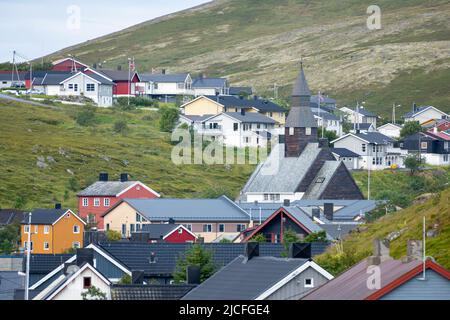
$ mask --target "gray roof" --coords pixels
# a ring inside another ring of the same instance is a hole
[[[24,276],[20,276],[17,271],[0,271],[0,300],[14,300],[14,296],[15,290],[24,289],[25,278]]]
[[[111,300],[144,300],[148,301],[153,300],[179,300],[195,287],[197,285],[180,284],[176,284],[172,285],[111,285]]]
[[[97,181],[88,187],[77,194],[79,196],[114,196],[118,194],[133,185],[136,181],[127,181],[123,182],[119,181]]]
[[[306,78],[304,72],[303,65],[302,63],[300,72],[295,82],[292,93],[292,96],[311,96],[311,94]]]
[[[312,110],[308,107],[299,107],[295,106],[290,109],[289,114],[286,121],[286,127],[303,128],[318,128],[317,121],[314,117]]]
[[[315,115],[325,119],[326,120],[333,120],[340,121],[340,118],[333,114],[322,109],[319,110],[318,108],[311,108],[311,110],[313,113]]]
[[[19,223],[23,220],[24,214],[24,212],[20,210],[14,209],[0,209],[0,226],[3,225],[8,225],[14,223]]]
[[[409,118],[414,116],[418,113],[423,111],[431,107],[432,106],[420,106],[415,109],[415,111],[410,111],[404,114],[403,118]]]
[[[181,115],[180,116],[189,120],[194,123],[194,122],[198,122],[200,123],[209,118],[213,117],[215,115],[205,115],[201,116],[193,115],[183,115],[185,114]]]
[[[181,225],[175,224],[143,224],[140,233],[149,233],[150,237],[150,239],[160,239],[179,227]]]
[[[208,98],[221,104],[225,107],[229,107],[241,109],[242,108],[255,108],[262,112],[286,112],[286,110],[277,104],[269,100],[265,99],[256,98],[250,99],[242,99],[235,96],[205,96]]]
[[[223,78],[198,78],[193,81],[192,87],[195,88],[221,88],[225,87],[227,83],[227,79]]]
[[[326,161],[323,165],[316,176],[315,181],[313,181],[306,192],[303,197],[304,200],[319,198],[326,189],[338,167],[342,164],[342,162],[334,161]],[[324,179],[322,183],[320,179]]]
[[[129,76],[129,72],[128,71],[110,70],[105,70],[101,69],[99,70],[95,69],[95,71],[113,80],[114,81],[128,81]],[[132,76],[135,74],[134,73],[130,75]]]
[[[237,112],[227,112],[225,114],[243,123],[259,123],[274,124],[277,122],[276,121],[262,114],[255,112],[248,112],[243,115],[241,113]]]
[[[187,73],[183,73],[181,74],[140,74],[140,80],[144,82],[169,83],[184,83],[186,80],[189,74]]]
[[[341,157],[348,157],[359,158],[360,156],[360,155],[348,149],[344,148],[330,148],[331,152],[336,154],[340,156]]]
[[[353,125],[351,129],[353,130],[353,126],[355,126],[358,130],[358,126],[359,126],[359,130],[363,130],[367,131],[372,125],[371,123],[357,123],[355,124],[351,124]]]
[[[304,264],[309,260],[303,259],[289,259],[269,257],[255,257],[246,262],[245,256],[239,256],[200,285],[188,293],[182,300],[253,300],[273,286],[295,270]]]
[[[62,215],[66,213],[69,209],[34,209],[32,212],[31,220],[31,224],[37,225],[41,224],[44,225],[50,225],[57,221]],[[26,215],[22,221],[22,225],[28,223],[28,215]]]
[[[101,83],[102,84],[109,85],[113,85],[115,84],[111,81],[105,78],[104,77],[94,73],[90,73],[88,74],[84,74],[87,76]]]
[[[290,214],[300,223],[313,233],[318,232],[324,231],[325,230],[321,228],[321,226],[315,223],[310,216],[306,215],[304,211],[300,208],[296,206],[288,206],[290,207],[283,206],[284,210],[285,210]],[[329,240],[333,239],[327,234]]]
[[[257,167],[242,190],[243,193],[250,193],[254,192],[259,193],[278,193],[283,192],[292,193],[296,191],[300,183],[308,171],[311,165],[320,153],[320,150],[317,143],[309,143],[299,157],[285,157],[284,144],[280,144],[276,145],[266,160]]]
[[[60,73],[56,74],[52,73],[47,73],[40,84],[43,85],[60,85],[61,82],[73,76],[75,74],[68,72],[66,73]],[[36,83],[36,85],[39,85],[39,83]]]
[[[395,140],[390,137],[389,137],[378,132],[368,132],[364,133],[354,134],[356,136],[369,142],[369,143],[380,144],[384,144],[393,143]]]
[[[364,108],[359,108],[359,113],[366,117],[377,117],[377,115],[369,111]]]
[[[172,219],[176,221],[249,221],[249,215],[232,201],[223,195],[222,197],[215,199],[163,199],[124,199],[123,201],[127,203],[144,216],[151,221],[168,221]]]
[[[320,227],[324,230],[334,239],[341,239],[359,226],[359,224],[353,224],[347,223],[343,224],[337,223],[330,224],[332,223],[329,223],[325,224],[321,224]]]

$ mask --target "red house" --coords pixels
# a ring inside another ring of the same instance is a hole
[[[109,181],[107,173],[101,173],[99,177],[99,181],[96,182],[77,194],[78,200],[78,209],[79,215],[89,223],[92,224],[96,224],[98,229],[103,230],[103,214],[120,200],[125,198],[132,199],[152,199],[161,197],[158,193],[139,181],[128,181],[128,174],[124,173],[120,174],[120,180],[116,181]]]
[[[149,243],[156,243],[160,242],[171,243],[195,243],[198,237],[184,226],[179,224],[170,223],[168,224],[148,224],[142,225],[142,229],[138,232],[134,234],[132,234],[132,238],[140,238],[140,240],[144,240]]]
[[[115,84],[113,88],[113,94],[115,97],[126,96],[130,95],[134,97],[136,89],[135,84],[141,81],[140,80],[138,73],[134,72],[130,74],[128,71],[108,70],[97,70],[90,68],[86,69],[86,73],[95,73],[107,78]],[[128,81],[130,76],[130,82]]]
[[[69,72],[73,72],[82,71],[89,67],[89,66],[74,59],[74,58],[68,57],[70,58],[66,58],[55,61],[51,64],[53,64],[51,71]]]

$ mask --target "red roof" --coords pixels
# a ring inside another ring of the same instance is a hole
[[[442,139],[446,141],[450,141],[450,134],[441,131],[435,132],[432,130],[434,129],[431,129],[427,131],[427,134],[433,137],[436,137]]]
[[[327,283],[305,296],[303,300],[375,300],[380,298],[414,277],[420,274],[423,269],[423,264],[421,260],[415,260],[405,263],[399,260],[388,258],[379,265],[381,277],[381,289],[368,289],[367,282],[371,274],[366,271],[368,266],[366,258],[362,261]],[[431,260],[427,260],[426,265],[427,269],[432,269],[446,278],[450,281],[450,272],[441,266]]]

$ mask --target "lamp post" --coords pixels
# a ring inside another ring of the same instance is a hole
[[[30,262],[31,242],[31,218],[32,214],[33,213],[29,212],[28,219],[28,231],[27,248],[26,265],[26,269],[25,288],[25,295],[24,300],[29,300],[29,276]]]

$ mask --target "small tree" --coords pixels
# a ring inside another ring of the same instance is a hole
[[[212,252],[203,248],[203,247],[195,243],[186,253],[184,258],[178,259],[174,274],[173,275],[174,281],[177,283],[181,283],[186,282],[186,271],[188,266],[200,266],[200,281],[202,282],[209,278],[215,271],[214,265],[212,261]]]
[[[286,257],[288,256],[289,248],[292,243],[296,243],[300,242],[300,239],[295,231],[291,229],[286,229],[283,236],[283,243],[285,250],[286,251],[282,252],[282,256]]]
[[[6,226],[2,228],[0,228],[0,254],[6,254],[6,255],[11,253],[17,248],[17,244],[20,238],[20,226],[17,224],[12,224]]]
[[[164,108],[160,108],[159,111],[161,115],[159,123],[160,131],[165,132],[171,132],[174,128],[178,120],[179,114],[179,110],[175,108],[166,107]]]
[[[105,233],[106,236],[108,241],[112,242],[121,240],[122,238],[122,236],[120,232],[113,230],[107,230]]]
[[[267,242],[267,240],[264,234],[260,233],[257,234],[250,239],[249,242],[252,242],[263,243]]]
[[[318,231],[320,232],[315,232],[310,234],[302,240],[306,243],[319,242],[326,242],[327,240],[327,236],[326,231]]]
[[[126,121],[124,120],[119,120],[114,123],[113,130],[114,132],[120,134],[125,135],[128,133],[129,129],[129,128]]]
[[[411,155],[407,157],[404,162],[406,168],[410,170],[410,174],[413,175],[419,170],[420,166],[420,160],[418,156],[414,155]]]
[[[422,131],[422,128],[419,122],[411,121],[407,121],[409,122],[406,122],[401,130],[400,134],[401,138],[407,137],[411,135],[415,134]]]
[[[98,288],[94,286],[91,286],[87,291],[82,293],[81,295],[83,300],[105,300],[107,299],[107,295]]]
[[[329,131],[325,129],[324,132],[324,137],[328,139],[329,142],[333,141],[337,139],[337,136],[335,131]],[[321,130],[320,128],[319,130]]]
[[[127,285],[132,284],[132,277],[130,275],[126,274],[125,273],[119,281],[118,284],[123,285]]]

